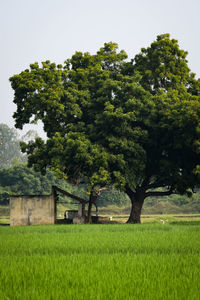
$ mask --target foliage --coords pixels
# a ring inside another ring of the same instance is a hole
[[[53,176],[49,171],[46,176],[42,176],[40,173],[36,173],[34,170],[30,169],[24,164],[19,164],[19,165],[6,169],[0,170],[0,182],[1,190],[3,189],[7,192],[18,195],[46,194],[50,193],[51,187],[51,183],[53,183]]]
[[[30,65],[30,70],[27,70],[11,78],[12,86],[15,91],[15,97],[14,101],[17,105],[17,111],[14,115],[17,127],[20,128],[26,123],[30,122],[32,117],[36,121],[40,118],[44,124],[44,128],[49,138],[46,143],[40,139],[36,139],[35,143],[22,144],[22,150],[27,152],[29,156],[29,165],[33,165],[36,170],[40,170],[44,173],[47,166],[51,167],[60,175],[73,182],[81,180],[88,182],[92,186],[96,184],[103,184],[111,182],[116,182],[121,185],[123,180],[118,170],[123,165],[122,154],[116,155],[109,153],[102,143],[108,132],[109,128],[105,128],[106,124],[102,127],[97,117],[102,114],[104,109],[109,110],[109,100],[112,95],[114,103],[114,90],[126,83],[126,79],[115,78],[119,72],[120,66],[127,57],[124,51],[117,53],[117,45],[113,43],[107,43],[95,56],[88,53],[77,52],[71,59],[66,61],[64,67],[54,65],[48,61],[42,64],[42,69],[37,63]],[[134,82],[134,78],[129,80]]]
[[[114,205],[120,207],[128,205],[130,201],[126,194],[123,192],[112,187],[112,188],[105,190],[103,190],[99,196],[98,201],[98,206],[100,207],[104,207],[110,205]]]
[[[0,190],[0,205],[9,205],[9,203],[10,197],[8,192],[5,192]]]

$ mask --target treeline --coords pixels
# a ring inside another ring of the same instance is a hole
[[[26,164],[19,163],[11,167],[0,170],[0,203],[5,205],[9,203],[9,195],[39,195],[50,194],[52,185],[56,185],[69,192],[88,200],[87,187],[85,186],[78,186],[72,185],[63,180],[58,179],[53,173],[52,171],[48,170],[45,176],[41,175],[39,172],[35,172],[32,168],[28,168]],[[120,192],[113,188],[101,192],[98,202],[99,206],[114,205],[123,206],[129,203],[129,199],[127,197],[124,193]],[[71,201],[68,197],[59,196],[63,199],[62,200],[70,203]]]
[[[0,205],[8,205],[9,201],[10,195],[39,195],[50,194],[52,185],[57,185],[68,192],[86,199],[90,198],[87,192],[87,187],[79,185],[79,186],[72,185],[63,180],[58,179],[53,173],[52,171],[48,170],[44,176],[30,168],[27,167],[26,163],[18,163],[9,168],[3,169],[0,170]],[[153,206],[158,211],[159,209],[161,214],[165,208],[163,203],[169,203],[168,210],[170,206],[174,211],[178,207],[185,207],[183,206],[191,207],[191,212],[193,211],[200,212],[200,191],[198,190],[190,197],[183,195],[174,195],[163,197],[150,197],[146,202],[144,208],[146,212],[151,211]],[[113,188],[111,188],[101,192],[98,199],[98,207],[112,205],[120,207],[128,206],[130,205],[130,201],[125,193],[119,191]],[[71,199],[60,195],[61,201],[71,203]]]

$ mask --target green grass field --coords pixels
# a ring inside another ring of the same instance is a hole
[[[69,300],[74,299],[160,299],[200,299],[200,221],[180,221],[162,225],[154,224],[132,225],[128,224],[98,225],[62,225],[18,227],[0,226],[0,299],[18,299],[22,300],[55,299]]]

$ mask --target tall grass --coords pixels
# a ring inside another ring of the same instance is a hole
[[[199,232],[200,224],[193,222],[193,225],[146,224],[142,225],[67,225],[20,227],[0,227],[0,299],[21,299],[25,300],[34,299],[67,299],[169,299],[200,299],[199,271],[200,267],[200,236]]]

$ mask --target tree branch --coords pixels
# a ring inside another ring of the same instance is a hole
[[[71,198],[81,203],[86,203],[84,204],[88,203],[88,201],[79,197],[78,197],[63,190],[62,189],[55,186],[52,186],[53,189]]]
[[[173,193],[173,189],[172,187],[167,191],[152,191],[145,193],[146,198],[147,197],[154,196],[158,197],[156,196],[168,196],[172,194]]]
[[[130,199],[132,199],[135,193],[134,193],[130,187],[126,184],[125,189],[125,193],[128,195]]]
[[[100,194],[102,190],[105,190],[109,187],[103,187],[101,188],[96,191],[97,195],[101,195]]]

